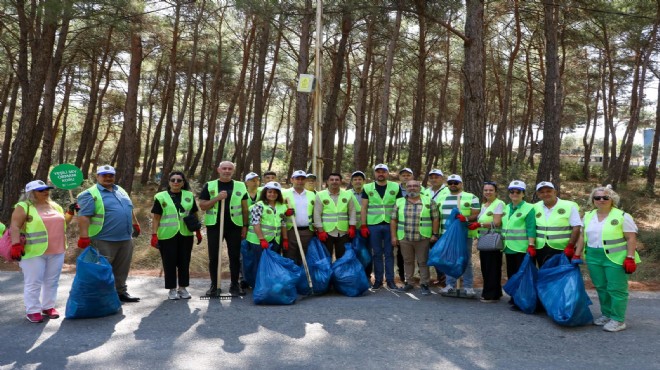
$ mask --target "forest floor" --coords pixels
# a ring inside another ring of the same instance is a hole
[[[660,197],[651,198],[644,195],[640,190],[643,184],[641,179],[633,183],[628,188],[618,190],[621,197],[621,208],[632,215],[639,228],[638,241],[638,248],[642,261],[637,270],[631,277],[629,285],[632,290],[649,291],[660,291]],[[162,276],[160,255],[156,249],[150,247],[151,222],[150,211],[156,190],[155,186],[148,186],[133,192],[132,196],[141,225],[142,233],[135,241],[135,247],[131,271],[131,276]],[[577,201],[583,212],[592,208],[587,202],[588,195],[596,183],[577,182],[564,182],[561,198]],[[192,278],[208,278],[208,257],[206,235],[202,243],[194,246],[190,270]],[[77,226],[74,219],[67,232],[69,247],[65,259],[64,273],[75,273],[75,260],[82,250],[75,248],[77,240]],[[478,253],[475,247],[472,258],[475,278],[475,287],[481,287],[481,276]],[[229,279],[229,268],[226,248],[223,248],[223,279]],[[9,271],[20,271],[19,265],[15,263],[0,262],[0,270]],[[587,288],[593,288],[587,270],[582,268]],[[503,272],[503,283],[507,277]],[[431,279],[435,278],[434,271]]]

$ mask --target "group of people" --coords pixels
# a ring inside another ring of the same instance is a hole
[[[482,303],[498,302],[502,296],[501,277],[504,254],[508,279],[517,272],[526,254],[535,259],[540,268],[552,255],[563,253],[575,264],[580,264],[589,255],[588,268],[600,300],[602,316],[593,322],[608,331],[624,330],[628,296],[627,275],[635,271],[639,258],[635,250],[637,228],[631,216],[617,208],[619,197],[610,187],[597,187],[589,196],[594,208],[581,219],[577,203],[559,198],[553,182],[543,181],[534,188],[540,201],[534,204],[525,201],[527,186],[521,179],[507,185],[509,204],[498,198],[498,183],[486,181],[480,196],[464,191],[461,175],[453,174],[444,179],[442,170],[434,169],[427,174],[428,188],[423,188],[409,167],[399,171],[400,184],[389,180],[390,170],[384,163],[374,166],[373,182],[366,183],[367,176],[361,171],[352,172],[347,191],[342,188],[342,174],[332,173],[327,176],[325,190],[315,191],[316,176],[297,170],[291,175],[292,188],[283,189],[273,172],[264,173],[262,187],[260,176],[252,172],[247,174],[243,183],[234,179],[235,165],[227,160],[217,165],[218,179],[205,183],[196,200],[184,173],[177,170],[169,174],[167,189],[153,196],[151,246],[158,249],[161,256],[168,299],[189,299],[189,267],[194,239],[203,241],[196,213],[201,209],[207,232],[210,282],[206,295],[213,296],[221,293],[218,276],[221,235],[227,246],[230,275],[230,294],[244,295],[248,285],[241,278],[241,241],[277,251],[300,264],[312,237],[317,236],[335,260],[343,257],[346,243],[357,237],[365,239],[374,261],[364,269],[369,278],[373,274],[372,292],[381,288],[409,291],[414,289],[413,277],[418,269],[421,295],[430,295],[430,271],[427,263],[429,251],[446,230],[445,224],[453,209],[458,208],[457,220],[467,223],[466,244],[470,255],[479,237],[490,231],[500,233],[504,239],[502,251],[479,251],[483,280]],[[82,192],[66,212],[48,197],[51,186],[39,180],[28,183],[21,201],[16,206],[11,221],[12,257],[20,262],[25,281],[24,295],[27,319],[33,323],[60,316],[55,307],[56,292],[66,246],[65,228],[77,211],[79,231],[78,247],[83,248],[93,245],[112,265],[117,293],[121,302],[139,302],[127,290],[126,281],[133,253],[133,240],[141,231],[130,197],[115,181],[115,169],[105,164],[97,169],[97,184]],[[474,297],[472,261],[470,259],[462,277],[447,276],[442,293],[455,292],[460,277],[466,295]],[[401,287],[395,283],[394,264],[395,248]],[[22,232],[27,237],[24,244],[19,238]],[[439,280],[446,278],[438,271]]]

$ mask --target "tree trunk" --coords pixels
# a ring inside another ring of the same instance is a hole
[[[660,142],[660,74],[656,74],[656,78],[658,78],[659,82],[657,91],[658,91],[656,106],[655,129],[652,148],[651,150],[650,161],[648,165],[648,171],[646,185],[646,193],[650,196],[654,196],[655,183],[657,175],[657,166],[658,154]]]
[[[254,88],[254,107],[253,132],[252,140],[249,147],[248,161],[252,171],[257,173],[261,173],[261,159],[263,139],[261,135],[262,131],[262,122],[264,118],[264,114],[266,99],[264,90],[266,63],[266,59],[270,42],[270,24],[269,20],[262,17],[258,17],[259,31],[259,40],[257,54],[257,59],[256,82]],[[244,175],[240,171],[238,175]]]
[[[20,81],[17,79],[12,82],[9,104],[9,107],[7,113],[4,139],[0,156],[0,181],[4,182],[6,173],[12,140],[13,132],[13,125],[16,109],[18,98],[18,94],[20,85]]]
[[[293,169],[303,169],[307,167],[308,154],[309,144],[308,146],[309,134],[309,107],[310,95],[306,93],[296,92],[296,111],[294,135],[291,160],[290,164]],[[305,0],[305,6],[301,23],[301,28],[299,44],[298,65],[297,71],[298,75],[306,73],[309,63],[310,39],[310,28],[313,20],[312,5],[312,0]]]
[[[355,116],[355,137],[354,150],[353,167],[357,170],[365,170],[368,164],[368,160],[367,151],[368,149],[365,119],[367,103],[368,81],[369,74],[372,61],[373,47],[373,40],[375,29],[375,22],[369,15],[366,20],[367,36],[364,44],[365,52],[364,62],[361,69],[361,73],[358,82],[358,90],[356,102]]]
[[[383,77],[382,82],[380,100],[380,109],[378,129],[378,137],[375,142],[375,146],[376,156],[375,161],[379,163],[384,163],[385,147],[387,135],[387,124],[389,112],[389,108],[391,77],[394,61],[394,56],[397,48],[397,44],[401,25],[402,13],[401,5],[398,0],[396,3],[397,11],[388,46],[384,68],[382,72]],[[420,26],[420,46],[424,48],[425,28],[425,19],[423,15],[423,11],[424,5],[423,0],[417,0],[416,4],[418,8],[422,8],[421,14],[418,18]],[[424,55],[425,60],[425,52],[422,48],[419,52]],[[419,73],[425,73],[425,67],[424,72],[420,71]],[[412,123],[414,128],[415,122]]]

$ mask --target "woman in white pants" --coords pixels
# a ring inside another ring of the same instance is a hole
[[[50,199],[50,191],[53,187],[46,184],[40,180],[35,180],[26,185],[24,194],[16,205],[11,220],[12,258],[19,261],[24,277],[24,300],[26,308],[26,317],[30,322],[37,323],[43,322],[44,316],[50,319],[59,318],[59,314],[55,308],[59,279],[62,268],[66,247],[66,238],[65,229],[73,216],[75,204],[70,206],[66,214],[60,206]],[[25,235],[25,246],[20,241],[20,233]]]

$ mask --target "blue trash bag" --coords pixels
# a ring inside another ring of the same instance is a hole
[[[447,275],[453,277],[457,278],[463,275],[467,267],[470,252],[467,247],[467,224],[455,218],[458,213],[458,208],[454,208],[446,221],[446,231],[430,250],[427,265],[435,267]]]
[[[538,270],[532,258],[527,253],[517,273],[512,276],[503,287],[506,293],[511,296],[516,306],[520,308],[525,314],[531,314],[535,312],[537,301],[537,294],[536,287],[538,276]]]
[[[317,237],[313,237],[310,241],[306,254],[306,259],[313,287],[313,294],[318,295],[324,294],[329,290],[332,274],[332,266],[331,259],[325,245],[323,245]],[[298,286],[298,293],[302,295],[308,295],[312,293],[308,285],[306,275],[303,269],[303,271]]]
[[[262,253],[259,264],[253,294],[253,299],[255,304],[264,305],[289,305],[295,303],[297,297],[296,284],[300,276],[300,268],[290,259],[281,256],[270,249],[265,249]]]
[[[592,303],[586,292],[582,276],[578,265],[573,265],[563,253],[554,256],[547,260],[538,272],[537,292],[540,299],[548,314],[555,323],[564,326],[577,326],[588,325],[593,322],[593,316],[589,308]]]
[[[369,289],[369,282],[364,272],[364,268],[359,260],[350,244],[346,244],[345,247],[346,250],[344,255],[332,265],[332,281],[334,289],[341,294],[351,297],[356,297],[361,295]]]
[[[76,269],[76,273],[66,305],[66,309],[65,318],[70,319],[93,318],[108,316],[116,313],[120,310],[121,306],[115,286],[115,281],[111,265],[106,258],[100,255],[97,249],[90,246],[83,251],[81,255],[77,258]]]
[[[360,235],[356,235],[356,237],[352,240],[351,245],[358,259],[365,268],[372,263],[372,257],[371,253],[367,247],[367,240]]]
[[[263,250],[260,245],[250,243],[246,240],[242,240],[241,244],[242,266],[242,271],[244,280],[250,285],[248,286],[254,287],[256,279],[258,267],[261,256]]]

